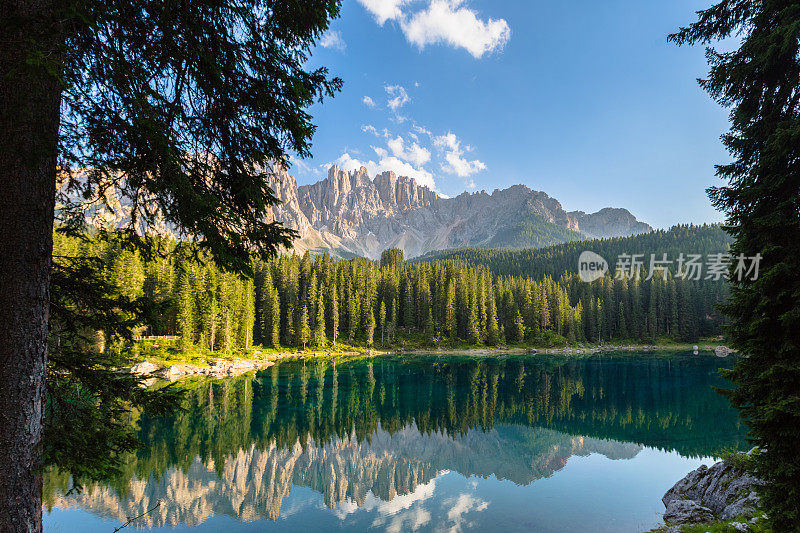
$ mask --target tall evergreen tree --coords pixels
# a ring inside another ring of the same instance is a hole
[[[194,343],[195,323],[195,313],[194,292],[189,270],[184,269],[180,274],[178,288],[178,325],[181,342],[181,349],[185,352],[192,348]]]
[[[338,293],[335,284],[331,284],[329,291],[329,313],[331,324],[331,331],[333,347],[335,350],[337,339],[339,326]]]
[[[382,300],[380,304],[379,315],[379,324],[381,331],[381,343],[382,347],[385,343],[385,339],[386,321],[387,316],[385,303]]]
[[[293,153],[307,157],[314,128],[305,108],[340,89],[340,79],[330,79],[325,68],[307,69],[310,52],[339,11],[338,1],[322,0],[277,3],[192,1],[177,9],[173,3],[138,0],[76,2],[11,0],[3,3],[0,24],[0,185],[6,200],[0,214],[0,292],[2,296],[0,346],[0,423],[6,430],[0,440],[0,531],[40,531],[42,506],[39,456],[48,344],[48,325],[56,194],[60,194],[58,216],[73,230],[83,224],[86,206],[102,200],[107,191],[116,190],[129,202],[131,216],[124,236],[132,243],[156,244],[136,231],[161,219],[191,234],[228,266],[247,270],[250,253],[269,254],[290,243],[292,234],[263,216],[277,200],[260,169]],[[57,276],[52,280],[76,286],[89,280]],[[98,364],[87,357],[86,366]],[[96,388],[87,394],[102,395]]]
[[[776,532],[800,529],[800,463],[797,452],[800,435],[800,302],[797,296],[800,292],[800,184],[800,4],[795,1],[765,0],[725,0],[699,13],[699,20],[670,37],[679,44],[704,43],[736,35],[740,46],[730,53],[709,50],[710,74],[700,84],[723,105],[732,107],[730,132],[722,138],[735,161],[717,167],[717,174],[730,184],[708,190],[715,205],[725,211],[727,229],[733,236],[731,274],[732,286],[730,303],[723,308],[731,319],[730,334],[734,346],[744,354],[729,376],[738,387],[726,393],[750,428],[753,441],[762,449],[757,461],[759,474],[768,482],[762,491],[767,512]],[[752,257],[761,256],[759,276],[738,270],[737,256]]]
[[[310,333],[310,329],[308,311],[308,309],[304,304],[297,314],[297,324],[295,329],[297,337],[296,340],[297,345],[302,345],[303,350],[305,351],[307,342],[309,341]]]
[[[280,299],[279,292],[273,288],[270,292],[269,319],[267,323],[269,342],[272,347],[277,349],[280,345],[280,326],[281,322]]]
[[[373,346],[374,335],[376,324],[374,313],[370,306],[365,306],[366,310],[366,321],[365,328],[366,338],[366,342],[368,346]]]
[[[324,302],[322,292],[321,290],[316,305],[316,313],[314,337],[315,345],[318,347],[324,347],[327,342],[325,331],[326,326],[324,309]]]

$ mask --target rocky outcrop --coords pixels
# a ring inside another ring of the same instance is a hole
[[[558,201],[545,193],[519,185],[491,192],[463,193],[454,198],[443,198],[429,188],[419,185],[411,178],[385,172],[371,178],[365,167],[351,173],[333,165],[325,179],[310,185],[297,186],[294,179],[283,169],[275,169],[273,187],[283,203],[273,208],[272,218],[298,231],[301,237],[294,245],[295,252],[327,252],[344,257],[355,255],[376,258],[388,247],[401,248],[408,259],[432,251],[461,247],[486,247],[509,246],[508,241],[497,237],[511,232],[522,223],[533,221],[537,225],[551,226],[558,237],[549,244],[588,237],[613,237],[651,231],[652,227],[638,221],[627,210],[610,208],[588,215],[582,212],[567,213]]]
[[[519,248],[547,245],[586,238],[618,237],[651,231],[651,226],[638,221],[628,210],[607,208],[596,213],[566,212],[558,200],[524,185],[517,185],[501,190],[463,193],[453,198],[443,197],[427,187],[418,185],[414,179],[386,171],[372,178],[365,167],[350,172],[332,165],[326,178],[314,184],[298,186],[294,177],[282,166],[277,165],[265,173],[267,182],[281,203],[271,207],[265,218],[298,231],[299,237],[292,246],[295,252],[328,252],[337,257],[362,256],[375,259],[387,248],[401,248],[408,259],[433,251],[462,247],[504,247]],[[131,203],[122,188],[110,188],[102,201],[98,199],[84,206],[87,222],[93,225],[123,227],[132,220]],[[136,229],[180,237],[160,216],[137,218],[148,226]],[[79,202],[80,198],[61,189],[59,210],[65,202]]]
[[[587,214],[581,211],[570,212],[569,215],[574,216],[581,233],[593,238],[624,237],[652,231],[652,227],[645,223],[638,221],[627,209],[617,208],[604,208],[595,213]]]
[[[743,514],[751,513],[755,510],[759,500],[755,489],[764,482],[738,469],[729,461],[720,461],[710,467],[703,465],[691,472],[671,488],[662,499],[666,509],[664,520],[669,524],[677,524],[703,522],[716,519],[727,520]]]
[[[232,360],[218,359],[205,366],[201,366],[178,363],[173,365],[161,366],[146,360],[138,363],[129,369],[130,373],[156,378],[160,378],[172,381],[186,377],[195,376],[230,377],[256,370],[267,368],[273,365],[273,361],[237,359]]]
[[[714,514],[706,507],[702,506],[693,500],[672,500],[667,506],[663,518],[666,523],[675,524],[699,523],[708,522],[714,520]]]

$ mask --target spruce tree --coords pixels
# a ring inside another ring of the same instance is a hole
[[[523,342],[525,337],[525,329],[524,320],[522,315],[519,309],[515,309],[513,326],[514,330],[514,342]]]
[[[384,346],[385,342],[386,318],[387,316],[385,303],[382,300],[380,304],[379,315],[379,323],[381,331],[381,345]]]
[[[731,129],[722,139],[735,161],[717,167],[718,176],[729,181],[728,185],[708,190],[715,205],[726,213],[726,228],[735,240],[731,248],[731,299],[724,309],[731,321],[729,332],[733,346],[742,353],[729,377],[738,387],[725,393],[742,414],[754,443],[762,449],[757,460],[758,474],[766,480],[763,502],[775,532],[800,529],[800,462],[797,455],[800,436],[800,308],[800,163],[800,4],[795,1],[762,0],[725,0],[699,13],[699,20],[669,37],[679,44],[705,43],[735,35],[740,47],[730,52],[707,51],[711,72],[700,84],[723,105],[731,107]],[[761,255],[759,274],[739,275],[737,258]]]
[[[467,339],[472,345],[477,344],[481,341],[481,336],[478,315],[476,307],[477,304],[470,306],[468,317],[467,334]]]
[[[179,279],[177,300],[178,308],[178,331],[181,339],[180,342],[181,350],[185,352],[189,351],[192,347],[194,343],[195,323],[195,315],[194,292],[190,272],[186,269],[181,272]]]
[[[335,350],[337,339],[339,326],[338,293],[335,284],[332,284],[329,290],[329,313],[331,324],[331,332],[333,347]]]
[[[297,314],[297,322],[295,330],[297,335],[296,339],[296,343],[299,347],[301,344],[304,352],[310,336],[310,331],[308,309],[304,304]]]
[[[365,329],[366,339],[367,345],[371,347],[373,344],[375,328],[376,328],[376,323],[374,314],[370,306],[366,306],[366,320]]]
[[[455,283],[453,279],[448,282],[445,299],[445,332],[451,339],[455,338],[457,331],[455,300]]]
[[[495,346],[499,343],[500,337],[498,328],[496,303],[493,291],[489,295],[488,303],[487,318],[487,338],[486,343],[491,346]]]
[[[324,302],[322,292],[320,290],[316,306],[316,312],[314,338],[315,345],[320,348],[324,347],[327,342],[325,331],[326,323],[325,324]]]

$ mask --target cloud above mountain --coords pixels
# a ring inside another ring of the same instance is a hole
[[[466,6],[466,0],[427,0],[422,9],[418,9],[421,2],[411,0],[358,0],[374,17],[377,23],[382,26],[388,21],[396,21],[408,42],[422,49],[431,44],[444,44],[467,51],[476,58],[503,48],[510,38],[511,30],[505,19],[481,19],[476,11]]]
[[[399,175],[409,177],[413,179],[420,185],[428,187],[432,190],[436,190],[436,185],[434,177],[432,173],[423,168],[418,168],[409,163],[389,154],[385,149],[378,147],[375,149],[379,161],[358,159],[348,152],[344,153],[332,163],[349,172],[355,171],[361,168],[362,166],[366,168],[370,176],[374,176],[383,172],[392,171]]]
[[[443,150],[444,156],[446,162],[442,164],[442,169],[446,172],[451,173],[463,178],[468,177],[487,168],[485,163],[477,159],[471,160],[464,157],[465,152],[470,152],[473,148],[468,145],[462,147],[461,142],[451,131],[446,134],[434,138],[434,145]],[[471,182],[473,187],[475,182]]]

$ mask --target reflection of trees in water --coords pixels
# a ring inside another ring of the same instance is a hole
[[[716,383],[717,359],[634,359],[594,357],[569,360],[553,358],[424,362],[375,361],[334,365],[326,362],[282,364],[253,376],[193,383],[186,414],[160,419],[140,417],[141,436],[151,447],[128,460],[123,475],[106,486],[92,485],[85,494],[64,499],[56,495],[58,487],[69,480],[52,472],[46,478],[50,503],[80,505],[119,517],[134,513],[161,497],[168,501],[153,518],[154,524],[194,523],[221,512],[242,518],[275,517],[292,484],[308,486],[322,493],[329,507],[347,500],[362,503],[368,491],[384,499],[408,493],[446,468],[466,475],[495,476],[525,484],[560,469],[571,455],[598,452],[613,458],[633,457],[640,446],[596,439],[611,439],[674,449],[685,455],[707,455],[723,446],[743,445],[736,415],[709,386]]]

